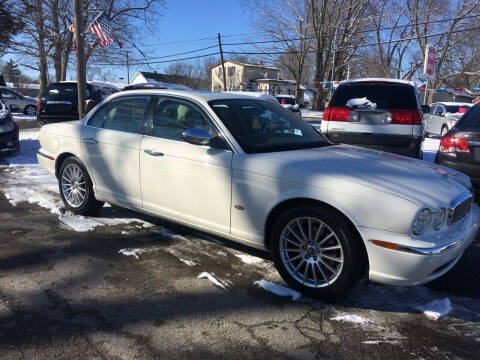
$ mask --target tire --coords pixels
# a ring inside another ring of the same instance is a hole
[[[37,115],[37,110],[36,106],[32,105],[29,105],[24,108],[24,114],[31,115]]]
[[[287,284],[307,296],[326,300],[330,300],[343,295],[357,283],[364,274],[367,263],[367,257],[361,239],[352,230],[342,217],[333,210],[314,205],[303,205],[294,207],[283,212],[276,221],[272,229],[271,248],[273,260],[278,271]],[[284,251],[290,248],[294,251]],[[300,231],[299,224],[303,227]],[[315,273],[311,271],[315,268]]]
[[[72,156],[65,159],[60,167],[59,176],[59,188],[61,197],[64,204],[68,210],[75,214],[82,215],[92,215],[97,213],[103,207],[104,203],[97,200],[94,195],[92,183],[87,171],[78,158]]]
[[[447,126],[444,125],[441,130],[440,135],[441,137],[445,136],[445,134],[449,131]]]

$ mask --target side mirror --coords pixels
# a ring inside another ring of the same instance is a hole
[[[182,134],[182,137],[186,142],[197,145],[209,145],[211,137],[208,131],[205,130],[200,128],[188,128],[190,129],[186,129]]]
[[[425,113],[430,113],[431,110],[429,105],[422,105],[422,112]]]
[[[12,104],[8,107],[10,107],[10,111],[13,113],[14,112],[20,112],[20,108],[19,106],[15,104]]]

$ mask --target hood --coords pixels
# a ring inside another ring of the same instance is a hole
[[[452,200],[471,186],[469,178],[459,172],[419,160],[388,153],[353,146],[341,145],[320,148],[260,154],[255,154],[252,159],[254,163],[248,165],[248,168],[265,169],[266,174],[277,173],[279,178],[283,180],[307,184],[311,186],[318,186],[335,183],[335,178],[369,187],[398,196],[416,203],[421,206],[425,206],[435,209],[441,206],[449,205]],[[341,192],[342,188],[335,188],[334,191]]]

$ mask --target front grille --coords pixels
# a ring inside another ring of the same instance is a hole
[[[465,200],[456,206],[453,212],[451,220],[453,224],[454,223],[461,220],[462,219],[467,215],[471,208],[472,204],[472,197],[470,197]]]

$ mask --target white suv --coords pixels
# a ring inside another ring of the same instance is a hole
[[[321,127],[321,131],[327,138],[336,143],[344,143],[362,146],[413,157],[421,157],[421,144],[423,140],[423,127],[422,123],[423,113],[416,86],[412,81],[378,78],[368,78],[364,79],[347,80],[342,82],[333,95],[328,107],[324,112]]]

